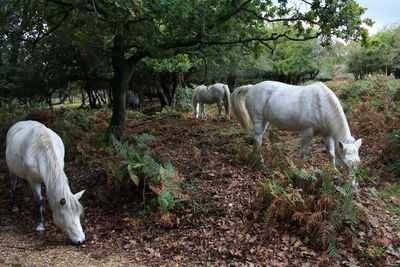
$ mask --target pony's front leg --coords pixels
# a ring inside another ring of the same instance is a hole
[[[262,138],[264,133],[268,126],[269,122],[265,121],[257,121],[259,122],[254,122],[254,139],[253,152],[257,154],[255,155],[259,155],[259,158],[262,164],[264,164],[264,161],[263,156],[261,150],[262,142]]]
[[[41,191],[41,183],[30,182],[30,185],[32,189],[34,195],[35,205],[35,211],[36,227],[35,232],[37,236],[43,236],[45,231],[43,213],[43,199]]]
[[[328,157],[334,167],[335,167],[336,162],[335,161],[335,151],[334,140],[332,136],[326,136],[324,139],[324,141],[327,152]]]
[[[11,189],[11,213],[15,215],[19,213],[19,209],[16,200],[16,193],[17,177],[13,173],[9,172],[10,183]]]
[[[314,135],[314,130],[313,128],[309,128],[304,131],[303,130],[303,135],[301,140],[300,143],[300,150],[301,156],[305,156],[308,152],[310,143]]]
[[[198,118],[199,108],[199,104],[197,103],[195,103],[193,107],[194,109],[194,116],[197,121]]]

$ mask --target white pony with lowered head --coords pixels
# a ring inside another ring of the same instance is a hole
[[[281,130],[296,131],[301,131],[303,134],[300,144],[300,151],[303,156],[308,152],[309,145],[313,136],[318,135],[323,136],[329,159],[330,159],[334,166],[337,159],[349,167],[354,165],[360,161],[358,153],[362,140],[358,138],[357,142],[351,135],[349,127],[342,107],[338,99],[332,91],[322,83],[318,82],[307,86],[297,86],[271,81],[266,81],[253,85],[249,85],[243,86],[235,90],[232,94],[232,106],[236,114],[241,125],[248,131],[254,130],[254,151],[260,155],[261,162],[263,160],[261,152],[262,137],[270,122]]]
[[[43,203],[43,199],[41,191],[41,183],[45,183],[46,193],[53,215],[54,223],[65,233],[66,233],[74,244],[80,244],[86,239],[80,222],[80,218],[83,212],[83,208],[79,201],[84,191],[72,195],[69,185],[67,177],[64,171],[64,156],[65,152],[63,143],[60,137],[53,131],[37,121],[22,121],[13,125],[7,133],[6,142],[6,159],[10,174],[12,203],[11,211],[16,215],[19,211],[15,199],[15,193],[17,176],[27,181],[32,189],[36,207],[36,235],[41,236],[44,234]]]
[[[218,117],[220,117],[222,110],[222,106],[221,104],[223,101],[227,118],[230,119],[230,91],[228,86],[221,83],[217,83],[209,86],[201,85],[196,87],[193,95],[192,101],[194,112],[194,117],[198,120],[199,107],[200,105],[200,110],[202,119],[205,120],[206,118],[205,108],[205,104],[212,104],[216,103],[218,107]]]

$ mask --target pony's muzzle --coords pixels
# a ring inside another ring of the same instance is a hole
[[[360,162],[360,160],[358,159],[354,160],[349,160],[348,163],[349,168],[353,168],[353,169],[358,167],[358,165]]]
[[[76,240],[71,239],[72,243],[76,245],[80,245],[84,243],[85,239],[85,236],[83,236],[83,238]]]

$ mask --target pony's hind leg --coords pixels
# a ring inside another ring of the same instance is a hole
[[[228,98],[224,98],[223,102],[224,104],[225,111],[227,119],[230,120],[230,116],[229,109],[230,111],[229,103],[227,99]]]
[[[35,232],[37,236],[43,236],[45,230],[44,226],[43,209],[43,199],[41,191],[41,185],[40,183],[30,182],[30,185],[32,189],[34,195],[35,205],[35,211],[36,227]]]
[[[218,112],[218,117],[217,115],[218,119],[221,115],[222,111],[222,106],[221,101],[219,101],[217,102]]]
[[[11,213],[15,215],[19,213],[19,209],[16,200],[16,190],[17,180],[17,176],[10,172],[9,171],[9,175],[11,190]]]
[[[254,130],[254,141],[253,152],[257,154],[255,155],[259,155],[259,158],[262,164],[264,164],[264,160],[261,152],[262,138],[264,133],[268,126],[269,122],[267,121],[255,121],[254,124],[253,128]]]
[[[314,135],[314,130],[313,128],[309,128],[304,131],[303,130],[303,135],[301,140],[300,143],[300,152],[302,156],[305,156],[308,152],[310,143]]]
[[[203,120],[205,120],[207,118],[205,110],[205,103],[201,103],[200,106],[201,104],[201,115]]]

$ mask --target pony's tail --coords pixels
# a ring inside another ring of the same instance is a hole
[[[227,118],[230,119],[231,100],[231,96],[229,88],[227,85],[223,85],[224,91],[224,95],[225,101],[224,99],[225,111],[227,115]]]
[[[253,126],[251,119],[245,104],[245,98],[248,92],[248,91],[251,87],[251,85],[248,85],[240,87],[233,92],[231,96],[232,107],[237,117],[239,122],[245,130],[249,132],[252,130]]]

